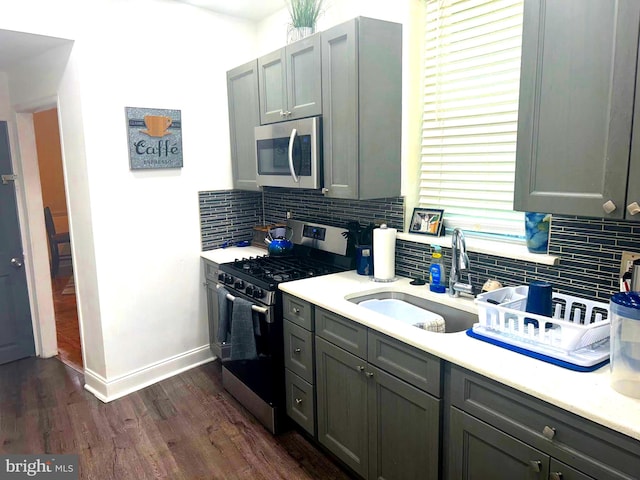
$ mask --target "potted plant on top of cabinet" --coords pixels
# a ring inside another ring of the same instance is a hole
[[[288,32],[288,44],[315,33],[315,28],[318,17],[321,11],[323,0],[289,0],[288,5],[291,21]]]

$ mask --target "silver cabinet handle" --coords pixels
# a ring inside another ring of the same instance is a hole
[[[300,313],[300,309],[296,307],[294,307],[293,306],[292,311],[294,314],[298,314]]]
[[[550,479],[551,480],[563,480],[563,474],[560,472],[551,472],[549,477]]]
[[[542,433],[544,437],[548,439],[548,440],[552,440],[554,437],[556,433],[556,429],[552,427],[546,426],[545,426]]]
[[[20,268],[24,265],[23,264],[18,258],[12,258],[10,262],[13,267],[16,268]]]
[[[321,193],[324,195],[325,195],[329,193],[329,188],[324,187],[324,188],[321,189]]]
[[[365,374],[368,378],[372,378],[374,375],[374,373],[372,372],[365,372]]]
[[[303,401],[301,398],[295,398],[295,402],[297,405],[301,405]]]
[[[617,207],[613,201],[609,200],[603,204],[603,209],[605,212],[606,213],[611,213],[616,210]]]
[[[635,215],[639,213],[640,213],[640,204],[639,206],[638,202],[633,202],[627,206],[627,210],[630,215]]]
[[[281,108],[279,113],[281,117],[284,117],[285,115],[285,113]]]
[[[299,354],[301,353],[301,349],[299,348],[295,348],[294,351],[295,354]]]
[[[531,470],[536,473],[537,473],[541,472],[542,462],[537,460],[533,460],[529,462]]]
[[[361,372],[363,372],[365,368],[366,367],[362,366],[358,365],[357,367],[356,365],[356,369]]]

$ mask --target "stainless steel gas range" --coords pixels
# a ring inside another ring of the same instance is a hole
[[[293,251],[285,256],[264,256],[239,259],[219,266],[217,303],[218,321],[221,326],[215,334],[222,345],[222,367],[223,386],[261,422],[271,433],[278,433],[285,428],[285,400],[282,296],[278,288],[279,283],[353,269],[353,259],[347,256],[347,230],[311,222],[288,220],[286,225],[292,229]],[[241,321],[245,328],[241,331]]]

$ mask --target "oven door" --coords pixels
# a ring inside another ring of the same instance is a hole
[[[284,343],[282,323],[282,319],[278,317],[278,312],[276,306],[265,306],[241,293],[229,289],[227,312],[231,316],[229,326],[233,321],[233,304],[236,298],[242,298],[254,304],[252,308],[254,317],[258,324],[260,333],[255,335],[257,358],[248,360],[233,360],[233,342],[231,342],[231,356],[227,358],[222,358],[222,366],[223,386],[227,390],[268,428],[275,434],[278,429],[278,424],[282,422],[278,418],[284,411],[285,394],[284,389]]]

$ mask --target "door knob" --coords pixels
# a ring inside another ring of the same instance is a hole
[[[603,210],[608,214],[613,212],[617,208],[614,202],[610,200],[609,200],[603,204]]]
[[[20,268],[24,265],[23,264],[18,258],[12,258],[11,261],[11,265],[16,268]]]
[[[541,472],[542,462],[537,460],[533,460],[529,461],[530,468],[533,472],[537,473]]]
[[[627,206],[627,210],[630,215],[635,215],[638,213],[640,213],[640,204],[639,206],[638,202],[633,202]]]
[[[543,436],[549,440],[552,440],[554,437],[556,433],[556,429],[552,427],[546,426],[545,426],[542,433],[543,433]]]

